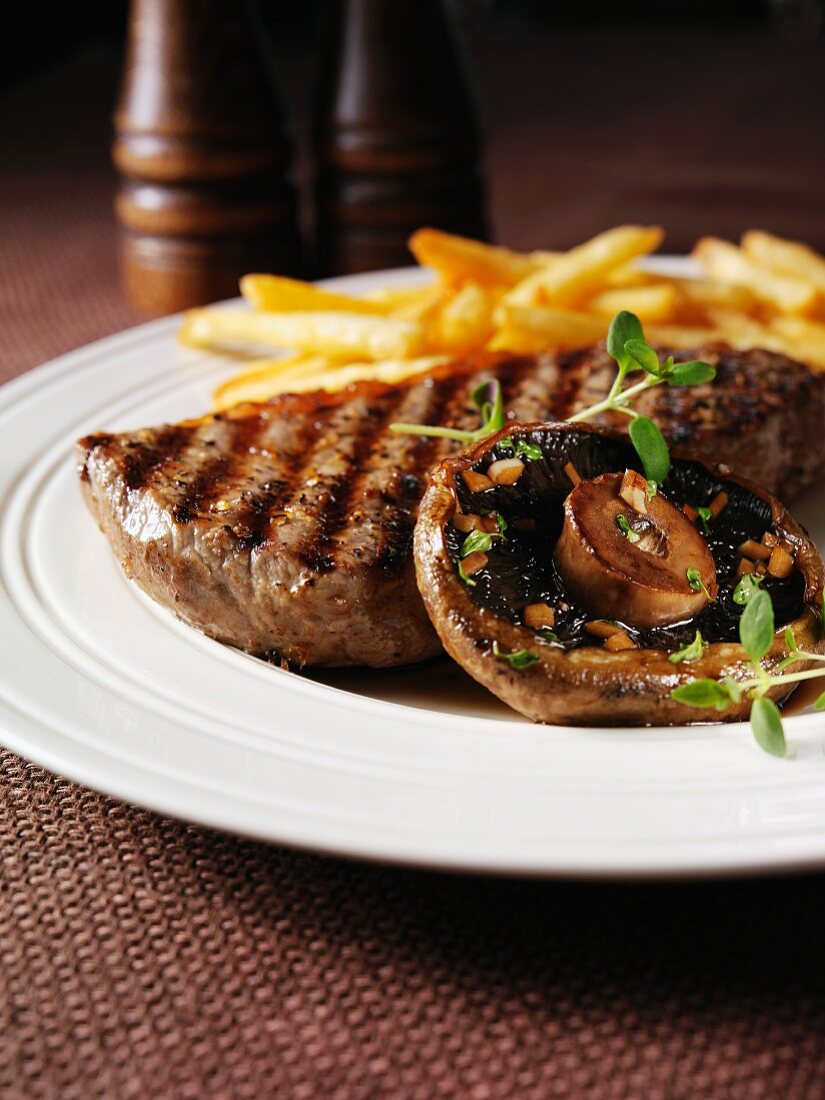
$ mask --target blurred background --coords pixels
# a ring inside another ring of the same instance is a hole
[[[469,230],[487,214],[478,231],[518,249],[566,247],[619,222],[661,223],[667,230],[666,250],[685,252],[702,233],[733,238],[754,225],[825,248],[825,46],[820,0],[555,0],[449,0],[444,4],[456,36],[464,77],[451,73],[420,27],[400,34],[407,52],[401,77],[396,59],[370,46],[341,59],[341,40],[370,2],[259,0],[253,22],[286,104],[282,130],[295,138],[273,171],[295,178],[305,248],[292,270],[315,275],[379,265],[382,258],[399,259],[404,217],[399,215],[380,240],[338,240],[335,224],[319,225],[318,148],[338,154],[350,138],[338,124],[342,97],[370,69],[369,142],[379,130],[410,137],[416,119],[381,115],[389,72],[411,103],[472,133],[462,156],[479,164],[484,191],[476,195],[465,176],[453,196],[448,228]],[[127,0],[83,3],[13,0],[6,7],[9,32],[0,41],[2,216],[5,245],[33,277],[46,278],[71,258],[76,288],[85,279],[84,263],[95,265],[95,278],[116,277],[113,202],[118,180],[110,158],[112,120],[130,19]],[[143,218],[139,233],[150,236],[172,193],[154,180],[149,190],[121,184],[121,218]],[[199,72],[213,64],[208,18],[200,34],[179,28],[179,45],[194,49]],[[217,61],[208,90],[213,102],[233,92]],[[139,92],[155,95],[163,73],[142,63]],[[358,205],[368,188],[361,175],[358,195],[332,196],[333,220],[347,203]],[[112,250],[90,249],[89,236],[111,233]],[[131,297],[140,313],[165,312],[164,302],[138,301]],[[121,120],[131,142],[136,110],[132,101]],[[150,4],[155,20],[175,9],[174,0]],[[249,119],[248,98],[238,98],[238,119]],[[437,137],[443,146],[457,145],[450,127]],[[200,203],[196,179],[186,198]],[[408,219],[427,212],[427,205],[405,212]],[[222,215],[231,205],[232,193],[224,192]]]

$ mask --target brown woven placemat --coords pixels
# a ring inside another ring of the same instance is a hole
[[[822,879],[696,885],[604,886],[485,880],[363,866],[279,850],[170,821],[83,790],[5,753],[0,758],[0,989],[0,1094],[4,1097],[218,1097],[453,1098],[733,1098],[809,1100],[825,1096],[825,952],[821,931]]]
[[[363,866],[238,840],[123,805],[0,752],[0,1097],[72,1100],[98,1097],[333,1098],[593,1098],[807,1100],[825,1097],[825,941],[821,929],[825,884],[822,877],[693,885],[600,885],[499,881]],[[45,158],[18,135],[14,171],[0,173],[0,368],[7,379],[35,362],[132,322],[116,284],[105,153],[75,130]],[[47,79],[38,86],[52,105],[60,88]],[[15,108],[34,111],[31,88]],[[89,117],[105,122],[106,102]]]

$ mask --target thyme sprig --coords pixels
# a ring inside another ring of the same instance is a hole
[[[656,424],[633,409],[633,402],[644,392],[658,385],[691,386],[711,381],[717,373],[712,365],[703,361],[676,362],[671,355],[661,361],[656,351],[645,342],[642,324],[636,315],[628,311],[621,311],[610,322],[606,344],[607,352],[617,363],[617,372],[606,397],[569,418],[570,423],[589,421],[606,412],[618,412],[630,418],[629,433],[631,441],[643,465],[645,476],[654,487],[665,479],[670,467],[670,457],[667,444]],[[394,422],[389,428],[393,432],[451,439],[467,444],[473,444],[504,427],[505,421],[500,382],[493,379],[481,382],[472,392],[471,399],[481,413],[482,424],[473,432],[438,426]],[[508,447],[517,455],[533,458],[540,457],[540,449],[533,443],[501,441],[506,454]],[[625,386],[628,375],[641,371],[646,375],[642,381]]]
[[[646,391],[663,384],[674,386],[691,386],[714,380],[716,372],[712,364],[698,360],[677,363],[671,355],[662,362],[655,349],[645,342],[641,323],[636,315],[628,311],[620,311],[610,323],[606,343],[608,354],[616,361],[618,369],[608,394],[604,399],[570,417],[570,422],[585,422],[607,412],[617,412],[632,419],[628,429],[633,446],[642,462],[646,478],[659,485],[666,477],[670,467],[669,449],[660,430],[652,420],[639,414],[632,406],[636,398]],[[647,376],[641,381],[626,387],[627,376],[640,371]]]
[[[473,432],[437,426],[397,422],[389,425],[390,431],[397,433],[446,438],[469,444],[473,444],[501,429],[505,422],[502,390],[499,381],[495,379],[488,379],[479,383],[470,394],[471,401],[479,409],[482,422],[479,428]]]
[[[775,629],[775,615],[770,593],[755,583],[747,584],[743,576],[734,593],[734,601],[745,606],[739,624],[740,641],[748,656],[751,675],[742,680],[694,679],[674,689],[671,694],[673,699],[687,706],[715,709],[722,712],[731,705],[740,703],[745,692],[751,701],[750,724],[757,743],[767,752],[782,757],[787,752],[781,713],[775,703],[766,695],[774,687],[789,687],[801,681],[825,676],[825,667],[796,672],[786,672],[795,662],[810,661],[825,664],[825,655],[799,649],[792,627],[785,628],[785,641],[790,653],[778,664],[776,673],[769,673],[761,663],[772,647]],[[814,703],[815,710],[825,710],[825,691]],[[821,624],[825,623],[825,602]]]

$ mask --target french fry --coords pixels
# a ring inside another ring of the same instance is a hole
[[[426,327],[430,324],[438,309],[452,295],[452,290],[444,287],[439,281],[421,289],[425,292],[415,297],[410,296],[406,302],[399,301],[390,312],[390,316],[399,319],[418,323]]]
[[[694,348],[705,344],[717,342],[723,339],[723,335],[718,328],[701,326],[692,326],[679,323],[647,326],[645,330],[646,338],[651,342],[665,347],[682,348]]]
[[[274,360],[270,359],[253,360],[243,371],[222,383],[215,389],[213,407],[215,411],[220,411],[242,402],[261,402],[289,387],[290,381],[299,379],[305,375],[319,376],[329,371],[334,362],[326,357],[315,356],[311,357],[298,356]]]
[[[240,292],[253,309],[273,312],[312,311],[340,311],[379,315],[384,312],[380,305],[362,298],[331,292],[307,282],[273,275],[249,274],[240,279]]]
[[[734,347],[741,349],[760,347],[770,350],[779,350],[777,342],[769,327],[746,313],[725,308],[712,308],[707,311],[708,318],[722,335],[723,339]]]
[[[776,316],[770,323],[771,330],[783,341],[785,354],[809,363],[821,369],[825,369],[825,323],[794,317]]]
[[[486,345],[486,349],[495,352],[508,352],[519,355],[530,355],[539,353],[553,348],[553,344],[548,340],[547,336],[539,333],[530,333],[525,330],[506,327],[499,328]]]
[[[365,381],[376,381],[389,384],[393,384],[426,372],[449,362],[449,356],[441,355],[392,360],[377,363],[371,362],[355,363],[334,369],[322,374],[303,377],[295,382],[289,381],[288,388],[289,392],[307,392],[317,389],[323,389],[334,392],[356,382]]]
[[[188,345],[221,349],[253,345],[292,349],[340,358],[377,360],[415,356],[423,343],[423,328],[417,324],[392,318],[340,312],[311,312],[277,313],[208,307],[186,313],[179,336],[182,342]]]
[[[264,359],[253,361],[249,369],[221,384],[215,389],[213,411],[221,411],[242,402],[262,402],[281,393],[290,392],[296,393],[324,389],[333,392],[343,388],[353,382],[370,379],[391,383],[431,370],[447,362],[449,358],[443,355],[391,360],[381,362],[339,363],[323,357],[298,357],[280,360]]]
[[[420,285],[393,287],[377,287],[364,294],[367,301],[375,304],[381,312],[394,314],[398,311],[415,306],[430,299],[437,284],[431,283]]]
[[[722,309],[710,309],[708,314],[726,342],[739,349],[761,348],[780,353],[809,364],[818,369],[825,369],[825,324],[794,316],[778,315],[766,323],[756,320],[746,313]]]
[[[678,291],[672,283],[662,282],[649,285],[633,286],[603,290],[587,301],[586,309],[609,319],[621,310],[628,310],[636,314],[643,323],[651,322],[663,322],[673,319],[679,299]]]
[[[436,271],[442,278],[451,283],[460,283],[467,280],[488,284],[513,285],[536,269],[539,264],[549,262],[545,253],[536,258],[506,249],[429,228],[422,228],[411,235],[408,244],[419,263]]]
[[[511,304],[527,306],[545,304],[559,307],[574,306],[602,288],[607,273],[659,247],[664,235],[660,227],[621,226],[607,231],[572,249],[520,281],[508,294],[505,300]]]
[[[338,391],[353,383],[363,381],[376,381],[392,384],[431,370],[448,362],[448,357],[442,355],[372,362],[361,362],[341,365],[319,357],[304,359],[299,369],[277,370],[278,363],[262,360],[262,366],[230,380],[215,391],[214,411],[221,411],[242,401],[261,402],[282,393],[302,393],[323,389],[329,392]]]
[[[509,303],[505,299],[496,312],[496,319],[502,328],[523,332],[530,336],[543,338],[545,346],[562,348],[579,347],[605,337],[609,322],[605,317],[546,307],[515,305]]]
[[[825,293],[825,257],[802,243],[783,239],[763,231],[749,230],[742,236],[742,250],[749,260],[755,264],[779,275],[789,276],[812,283],[821,293]]]
[[[628,287],[645,286],[666,281],[663,277],[639,267],[632,262],[621,266],[607,273],[604,280],[606,288],[619,287]]]
[[[428,334],[429,342],[434,346],[456,354],[462,354],[481,346],[489,339],[493,331],[492,312],[495,300],[491,292],[476,282],[468,282],[445,301],[434,322],[433,331]]]
[[[242,291],[252,310],[209,307],[186,314],[179,335],[184,343],[225,351],[271,349],[277,354],[291,348],[292,357],[257,359],[216,389],[215,408],[226,409],[241,401],[261,401],[282,392],[341,387],[366,378],[395,382],[480,348],[526,354],[587,345],[604,337],[610,318],[625,309],[641,318],[649,341],[682,349],[722,341],[741,349],[760,347],[784,353],[825,371],[825,258],[806,246],[753,229],[744,234],[741,248],[713,237],[699,240],[693,254],[706,274],[701,278],[674,277],[641,267],[642,257],[661,243],[662,231],[656,227],[618,226],[564,253],[540,252],[520,253],[426,228],[412,235],[410,245],[418,259],[437,274],[431,283],[377,288],[359,299],[296,280],[255,273],[242,279]]]
[[[741,311],[753,310],[757,304],[757,300],[752,290],[745,286],[703,279],[677,279],[672,282],[681,297],[680,310],[680,320],[701,323],[708,308],[726,308]]]
[[[536,250],[526,254],[528,258],[534,265],[536,269],[551,266],[553,262],[565,254],[563,251],[546,250]]]
[[[811,312],[817,306],[818,294],[816,287],[811,283],[784,275],[778,275],[757,266],[736,246],[717,238],[708,237],[700,239],[691,253],[706,273],[716,280],[747,286],[759,300],[783,313],[804,314]]]

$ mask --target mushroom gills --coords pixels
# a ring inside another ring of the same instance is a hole
[[[757,581],[773,598],[776,630],[770,656],[774,664],[788,654],[784,628],[791,625],[800,648],[825,651],[819,615],[825,578],[825,567],[809,538],[772,494],[674,449],[668,477],[656,488],[644,480],[637,455],[625,437],[584,425],[552,423],[513,426],[444,462],[432,472],[414,534],[418,589],[446,649],[469,673],[521,713],[540,722],[607,725],[688,724],[698,717],[670,696],[674,687],[695,677],[745,679],[751,666],[738,638],[743,602],[734,596],[740,579],[741,547],[752,539],[772,552],[783,546],[792,566],[781,560]],[[511,484],[486,476],[492,465],[509,454],[523,440],[524,468]],[[711,708],[699,718],[714,721],[742,720],[750,703],[744,698],[721,714]],[[458,568],[483,544],[485,561],[469,576]],[[697,631],[702,635],[696,656],[672,662],[673,651],[697,645]]]
[[[577,426],[551,425],[518,429],[516,425],[507,428],[507,435],[540,446],[543,458],[526,461],[524,472],[515,485],[495,485],[473,492],[462,473],[453,481],[462,512],[479,515],[499,514],[507,524],[506,539],[495,539],[487,566],[473,576],[472,601],[514,624],[524,623],[524,607],[543,602],[555,609],[555,640],[566,648],[600,644],[584,627],[595,616],[571,592],[557,565],[555,549],[564,525],[564,502],[574,487],[573,468],[580,481],[593,481],[603,474],[633,469],[639,461],[631,446],[613,434]],[[737,548],[749,538],[759,540],[772,524],[771,510],[761,496],[719,474],[700,461],[674,459],[668,479],[659,486],[655,500],[662,498],[681,510],[686,504],[709,505],[723,490],[728,497],[723,511],[711,520],[706,540],[716,568],[717,599],[701,607],[697,615],[672,619],[669,623],[649,628],[635,627],[626,621],[624,609],[613,617],[625,626],[638,647],[672,650],[691,642],[698,628],[705,638],[737,642],[741,608],[732,601],[741,556]],[[784,579],[768,577],[764,585],[771,591],[778,624],[792,622],[804,604],[804,580],[797,569]],[[469,468],[482,474],[491,462],[511,452],[489,442],[484,457]],[[445,533],[450,556],[457,561],[465,536],[450,523]]]

